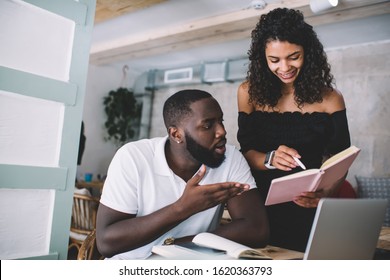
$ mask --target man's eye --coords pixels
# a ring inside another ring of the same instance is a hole
[[[292,60],[298,60],[299,58],[299,56],[295,56],[297,57],[291,57]]]
[[[208,122],[209,123],[204,123],[203,128],[208,129],[212,126],[212,124]]]

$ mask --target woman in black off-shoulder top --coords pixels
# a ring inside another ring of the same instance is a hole
[[[298,157],[307,168],[318,168],[326,158],[341,151],[350,146],[350,138],[344,100],[342,94],[333,87],[333,80],[325,52],[312,27],[306,23],[300,11],[283,8],[279,8],[262,15],[256,27],[252,32],[252,43],[248,53],[250,62],[247,79],[238,89],[238,124],[239,128],[238,137],[242,152],[250,165],[260,191],[264,199],[267,195],[269,186],[272,179],[294,173],[302,170],[292,157]],[[312,192],[304,193],[292,202],[279,204],[266,207],[270,224],[271,245],[301,251],[305,250],[316,208],[321,197],[331,196],[344,181],[345,177],[326,192]]]

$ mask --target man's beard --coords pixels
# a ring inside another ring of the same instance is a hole
[[[226,159],[225,154],[217,156],[213,153],[213,152],[197,143],[187,132],[185,136],[186,139],[187,149],[193,158],[211,168],[215,168],[220,166],[223,162]]]

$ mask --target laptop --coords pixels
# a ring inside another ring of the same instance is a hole
[[[385,212],[388,202],[386,199],[353,199],[331,198],[320,199],[304,256],[305,260],[356,260],[361,259],[366,260],[373,259],[380,232],[385,216]]]

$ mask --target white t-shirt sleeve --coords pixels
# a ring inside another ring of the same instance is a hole
[[[249,184],[250,188],[250,189],[255,188],[257,187],[254,179],[251,172],[249,165],[244,157],[240,151],[235,147],[232,151],[232,163],[229,177],[229,181]]]
[[[106,206],[120,212],[131,214],[137,214],[138,210],[138,197],[137,193],[139,179],[138,174],[138,167],[135,163],[134,159],[130,154],[130,150],[123,147],[117,151],[117,152],[113,158],[108,169],[108,173],[104,185],[100,202]]]

